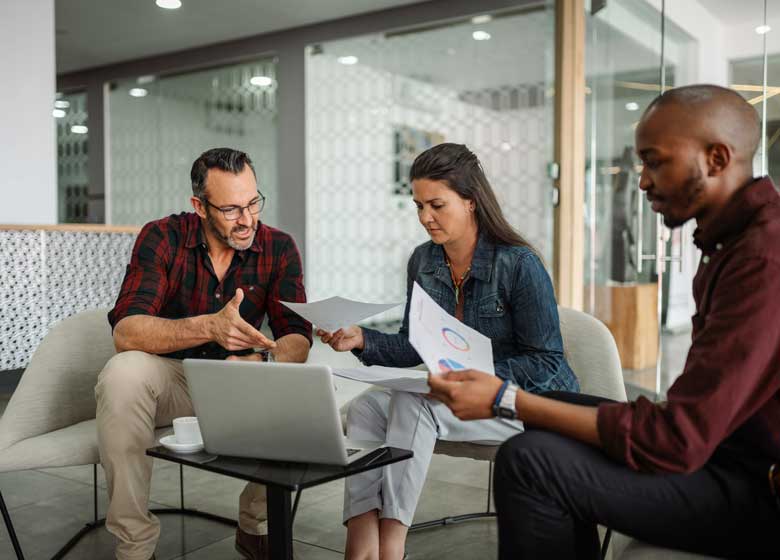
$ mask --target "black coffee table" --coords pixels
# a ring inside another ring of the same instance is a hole
[[[204,452],[189,454],[177,454],[159,445],[146,451],[147,455],[179,464],[265,485],[267,492],[268,525],[270,552],[271,559],[292,560],[292,524],[302,490],[411,458],[414,454],[410,451],[389,447],[380,449],[346,467],[308,463],[272,461],[212,455]],[[292,503],[292,492],[296,492],[295,503]]]

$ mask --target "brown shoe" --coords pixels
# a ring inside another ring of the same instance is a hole
[[[270,560],[268,537],[267,535],[253,535],[243,531],[239,528],[237,528],[235,544],[235,549],[245,558],[249,560]]]

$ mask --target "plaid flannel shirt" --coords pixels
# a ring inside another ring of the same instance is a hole
[[[312,342],[312,325],[282,305],[281,301],[306,302],[300,255],[292,236],[260,223],[253,242],[247,250],[235,252],[232,262],[221,281],[217,278],[210,260],[200,218],[195,213],[181,213],[148,223],[138,235],[117,301],[107,317],[113,329],[120,320],[130,315],[147,315],[172,319],[179,319],[217,312],[234,297],[237,288],[243,288],[244,298],[239,311],[244,320],[259,329],[267,312],[271,331],[276,339],[291,333],[299,333]],[[202,358],[223,359],[231,353],[213,341],[198,347],[182,350],[164,355],[173,358]]]

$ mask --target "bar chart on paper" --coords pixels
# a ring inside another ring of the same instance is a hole
[[[439,373],[467,369],[476,369],[494,374],[494,370],[491,341],[479,332],[467,326],[440,307],[425,291],[419,284],[415,283],[413,287],[409,318],[409,340],[432,373]]]

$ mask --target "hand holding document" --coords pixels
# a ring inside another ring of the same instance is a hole
[[[410,341],[431,373],[439,374],[454,370],[471,369],[479,370],[495,375],[491,341],[485,336],[462,323],[439,306],[416,282],[413,288],[409,319]],[[333,375],[401,391],[420,393],[428,393],[430,389],[427,383],[427,372],[409,369],[377,366],[352,368],[338,368],[333,370]]]
[[[444,310],[415,282],[413,288],[409,316],[409,340],[431,372],[435,374],[456,370],[475,369],[495,375],[491,341],[479,332],[467,326]]]
[[[341,328],[346,327],[400,305],[400,303],[382,304],[365,303],[338,297],[331,297],[321,301],[306,303],[280,302],[285,306],[310,322],[327,331],[334,332]]]

